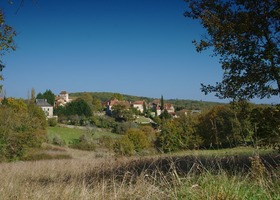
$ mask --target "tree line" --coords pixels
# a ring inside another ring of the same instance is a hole
[[[150,124],[154,131],[150,131],[153,139],[148,146],[164,152],[170,152],[189,149],[214,148],[224,148],[235,147],[241,145],[277,146],[280,142],[280,117],[279,106],[261,105],[252,104],[247,101],[243,101],[233,102],[229,104],[223,104],[212,106],[198,114],[192,114],[189,112],[186,116],[183,112],[177,117],[172,117],[165,109],[160,116],[152,116],[148,114],[152,111],[148,110],[142,114],[133,107],[128,109],[123,105],[116,105],[112,107],[112,112],[108,115],[99,116],[94,114],[93,110],[89,111],[91,107],[83,98],[79,98],[63,107],[56,109],[59,117],[68,119],[63,122],[79,125],[87,125],[96,126],[102,128],[108,128],[115,133],[124,135],[131,133],[131,129],[140,131],[142,126],[135,122],[135,116],[142,115],[151,118],[155,124]],[[122,145],[134,146],[126,142],[133,136],[126,136],[124,140],[118,145],[122,150]],[[145,134],[131,134],[134,135],[148,137],[149,133]],[[59,112],[61,108],[65,112]],[[78,112],[79,109],[85,113]],[[162,97],[161,101],[164,102]]]
[[[46,132],[47,124],[46,117],[44,113],[41,108],[37,106],[34,102],[27,102],[21,99],[17,99],[11,98],[7,99],[5,97],[0,106],[0,161],[11,161],[21,159],[25,157],[32,149],[40,148],[42,143],[47,141],[47,130]]]

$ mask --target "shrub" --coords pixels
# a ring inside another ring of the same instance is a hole
[[[59,135],[55,135],[52,141],[52,144],[60,146],[64,146],[65,145],[65,141],[62,139],[61,138]]]
[[[115,141],[114,140],[112,137],[108,136],[103,136],[99,139],[99,143],[101,147],[104,147],[110,150],[113,150]]]
[[[120,123],[116,123],[115,127],[113,128],[112,132],[119,134],[124,134],[131,128],[137,128],[137,124],[132,122],[118,122]]]
[[[73,140],[71,144],[69,146],[72,148],[78,149],[82,150],[91,151],[95,150],[96,146],[93,141],[93,140],[90,136],[83,134],[85,135],[79,136],[81,137],[77,140],[78,139]]]
[[[100,128],[113,128],[116,124],[115,120],[114,119],[114,118],[106,116],[93,116],[91,119],[91,124],[92,124]]]
[[[140,129],[146,136],[149,142],[152,144],[156,141],[156,132],[151,126],[145,125],[146,126],[142,126]]]
[[[144,133],[144,132],[138,129],[129,129],[126,133],[126,135],[133,144],[135,152],[139,152],[150,146],[149,143],[147,136]]]
[[[48,121],[48,125],[52,127],[55,127],[57,124],[57,118],[49,118]]]
[[[0,107],[0,152],[0,156],[2,160],[17,160],[22,158],[27,152],[30,148],[39,148],[44,141],[46,141],[46,120],[45,115],[42,109],[33,104],[25,104],[23,100],[10,99],[12,100],[8,100],[6,104]]]
[[[114,148],[115,153],[122,155],[131,155],[135,153],[140,153],[144,150],[148,148],[150,145],[149,141],[147,137],[144,132],[138,129],[129,129],[124,136],[115,143]]]
[[[114,145],[114,151],[116,154],[129,156],[133,154],[134,152],[134,147],[133,142],[129,139],[127,135],[126,135],[121,138],[122,139],[117,140],[115,144]]]

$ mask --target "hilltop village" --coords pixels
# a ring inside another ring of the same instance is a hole
[[[162,104],[163,100],[157,99],[148,102],[144,100],[130,101],[124,100],[120,100],[115,97],[113,97],[106,101],[100,102],[100,106],[102,107],[102,110],[99,110],[98,115],[107,114],[109,115],[112,114],[112,110],[117,106],[120,106],[128,110],[132,108],[139,114],[145,114],[148,110],[151,117],[160,116],[164,111],[168,113],[171,117],[175,118],[182,114],[188,115],[186,114],[200,113],[200,110],[192,110],[182,109],[179,111],[175,111],[174,105],[171,103],[164,103],[163,107]],[[36,99],[36,105],[42,108],[42,109],[48,118],[58,117],[54,115],[54,109],[60,107],[64,107],[78,97],[70,98],[68,93],[66,91],[62,91],[57,95],[55,96],[55,100],[53,105],[49,104],[47,99]]]

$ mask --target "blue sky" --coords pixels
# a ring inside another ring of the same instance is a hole
[[[19,0],[15,0],[11,6],[4,0],[0,2],[0,6],[4,11],[6,22],[15,28],[18,34],[16,38],[17,50],[6,55],[3,59],[6,66],[2,73],[5,79],[2,83],[7,96],[26,98],[33,87],[37,93],[50,89],[56,94],[63,90],[70,92],[114,92],[139,96],[160,98],[162,94],[165,99],[176,98],[209,101],[221,101],[212,94],[206,96],[200,90],[200,83],[213,84],[222,79],[222,71],[217,59],[210,56],[211,52],[197,53],[191,41],[200,38],[205,32],[199,23],[184,17],[183,14],[187,7],[186,3],[182,0],[48,0],[39,0],[35,3],[31,0],[25,0],[23,5],[19,10]],[[255,100],[253,102],[278,103],[279,97],[267,100]]]

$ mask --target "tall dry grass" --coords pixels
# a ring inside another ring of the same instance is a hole
[[[157,193],[158,198],[163,199],[160,197],[168,198],[169,194],[164,193],[160,187],[151,184],[145,180],[145,175],[143,174],[131,182],[132,178],[129,172],[123,173],[121,178],[118,174],[113,174],[116,171],[112,168],[118,168],[125,163],[125,160],[118,161],[112,160],[107,160],[103,161],[97,160],[53,160],[49,161],[25,162],[1,164],[0,169],[0,175],[1,179],[0,186],[0,199],[19,199],[23,200],[38,199],[122,199],[149,199]],[[113,173],[109,174],[111,170]]]
[[[279,156],[256,157],[240,156],[220,157],[168,156],[158,156],[142,158],[117,158],[111,157],[97,158],[90,154],[81,158],[76,154],[73,159],[9,163],[4,163],[0,164],[0,199],[11,199],[30,200],[45,199],[49,200],[56,199],[144,199],[275,199],[280,198],[279,164],[280,160]]]

